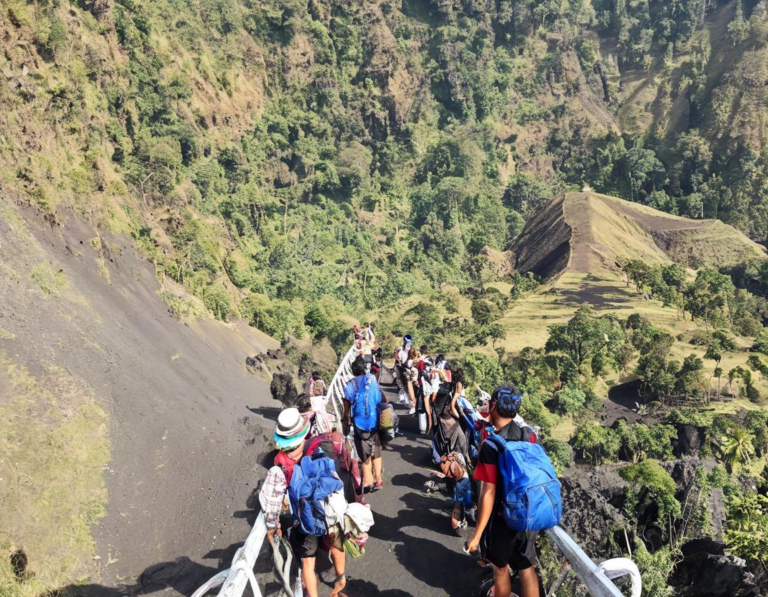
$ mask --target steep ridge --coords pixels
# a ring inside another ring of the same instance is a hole
[[[0,202],[0,338],[0,418],[10,416],[9,443],[0,438],[0,477],[20,483],[0,484],[0,524],[14,549],[22,549],[28,560],[28,572],[50,587],[84,576],[97,583],[133,585],[139,577],[146,588],[184,583],[176,588],[183,593],[218,566],[218,555],[247,535],[247,521],[232,515],[244,509],[256,480],[259,458],[269,442],[247,408],[268,407],[272,402],[267,385],[246,371],[245,358],[277,346],[277,342],[242,323],[223,324],[212,319],[180,321],[171,316],[158,294],[160,289],[152,266],[138,257],[127,238],[97,233],[72,214],[52,227],[4,202]],[[95,547],[88,527],[94,522]],[[10,449],[15,466],[7,462]],[[99,262],[99,251],[109,258]]]
[[[590,192],[564,194],[554,199],[529,221],[512,246],[517,270],[524,272],[532,272],[547,280],[555,279],[567,271],[595,274],[607,271],[615,271],[620,260],[633,258],[656,264],[677,261],[693,267],[709,266],[726,267],[766,257],[766,250],[732,227],[717,220],[693,220],[664,213],[640,204]]]

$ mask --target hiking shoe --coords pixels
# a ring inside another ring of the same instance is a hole
[[[409,411],[408,410],[408,415],[414,415],[416,413],[416,409],[415,407],[411,407]]]
[[[456,525],[452,525],[452,529],[456,532],[460,532],[463,529],[467,527],[467,523],[466,520],[461,520],[456,523]]]

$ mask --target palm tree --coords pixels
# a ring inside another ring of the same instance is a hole
[[[738,427],[733,428],[730,436],[723,439],[719,444],[721,455],[721,460],[731,472],[737,465],[741,465],[750,462],[755,452],[753,443],[754,435],[745,429]]]

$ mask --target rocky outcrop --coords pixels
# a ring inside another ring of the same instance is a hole
[[[725,553],[725,544],[709,539],[696,539],[685,544],[682,548],[683,559],[676,567],[671,580],[671,585],[678,589],[677,594],[683,597],[757,597],[762,594],[755,582],[755,578],[744,560],[735,556]]]
[[[293,376],[289,373],[275,373],[270,384],[270,389],[273,399],[280,401],[286,407],[292,406],[296,404],[298,396],[298,392],[295,385]]]
[[[614,537],[617,533],[623,541],[623,530],[629,526],[619,510],[624,498],[624,488],[626,484],[615,472],[615,467],[602,467],[592,470],[579,467],[571,470],[567,476],[562,479],[563,519],[561,524],[579,543],[586,553],[593,557],[607,558],[622,555],[615,544]]]
[[[679,457],[684,456],[697,456],[704,442],[706,430],[692,425],[677,424],[678,437],[675,446],[675,456]]]

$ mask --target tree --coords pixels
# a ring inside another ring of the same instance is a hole
[[[623,165],[627,178],[630,182],[632,199],[642,201],[654,190],[661,187],[666,179],[666,170],[652,149],[632,148],[625,155]]]
[[[729,299],[733,296],[735,289],[731,278],[713,269],[706,268],[698,271],[695,281],[687,286],[684,293],[686,310],[691,314],[693,319],[702,319],[708,327],[726,326],[728,322],[728,311]]]
[[[704,358],[715,361],[714,375],[718,378],[717,395],[717,399],[720,400],[721,382],[723,371],[720,367],[720,363],[723,357],[723,352],[734,350],[736,346],[734,341],[729,334],[722,330],[717,330],[709,336],[707,348]]]
[[[646,508],[653,502],[658,508],[658,520],[666,521],[668,516],[674,519],[679,518],[681,513],[680,504],[675,497],[677,489],[674,481],[668,472],[663,469],[657,461],[650,459],[634,464],[622,468],[619,472],[620,476],[630,484],[632,490],[637,494],[627,502],[633,504],[636,516],[641,517]]]
[[[480,384],[489,392],[496,386],[502,383],[503,373],[500,365],[498,359],[489,357],[484,354],[475,352],[469,352],[460,359],[460,366],[462,367],[467,378],[467,385],[474,383]]]
[[[574,459],[573,448],[567,442],[553,439],[548,439],[543,442],[543,446],[552,462],[557,473],[560,474],[573,463]]]
[[[616,319],[608,315],[596,318],[591,307],[582,305],[577,311],[573,318],[566,324],[558,324],[550,327],[550,333],[545,348],[548,353],[558,351],[567,355],[575,364],[579,372],[583,374],[583,365],[594,357],[597,353],[604,352],[609,355],[620,346],[624,339],[624,332]]]
[[[585,406],[586,396],[584,392],[577,388],[571,386],[567,386],[557,392],[557,408],[560,414],[567,415],[574,415],[582,412]]]
[[[692,354],[685,358],[680,370],[676,374],[675,390],[680,393],[686,398],[697,398],[705,394],[707,385],[704,380],[703,371],[703,360],[694,354]]]
[[[732,426],[729,431],[730,435],[720,440],[719,445],[721,461],[725,464],[729,471],[733,471],[737,467],[750,462],[755,452],[753,444],[754,435],[744,428],[737,426]]]
[[[619,437],[612,429],[593,423],[579,427],[573,437],[572,444],[575,449],[581,450],[584,457],[592,464],[599,464],[607,460],[615,460],[621,446],[621,442]]]
[[[729,550],[738,556],[751,561],[758,561],[764,564],[768,563],[768,497],[754,493],[738,493],[729,498],[728,509],[726,539]]]
[[[471,305],[471,312],[473,320],[479,325],[484,326],[490,325],[494,321],[499,318],[501,313],[494,303],[485,299],[475,299]]]
[[[505,339],[506,337],[506,329],[500,324],[496,323],[488,326],[487,331],[492,343],[493,348],[496,349],[496,343]]]
[[[754,435],[753,444],[756,457],[762,457],[768,449],[768,412],[760,410],[753,410],[748,412],[745,416],[743,423],[744,428]]]
[[[641,381],[641,395],[648,397],[655,397],[659,399],[663,402],[667,400],[674,390],[676,382],[677,364],[675,361],[667,361],[666,356],[661,353],[654,352],[643,354],[639,360],[635,372]]]

